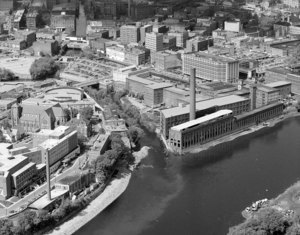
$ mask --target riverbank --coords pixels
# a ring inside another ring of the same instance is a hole
[[[96,198],[92,201],[90,203],[86,208],[79,212],[76,216],[69,220],[64,223],[47,234],[58,235],[69,235],[74,233],[94,218],[106,208],[121,196],[126,190],[130,182],[132,172],[148,154],[150,147],[144,146],[140,151],[133,153],[135,160],[132,166],[130,166],[130,170],[124,169],[120,169],[118,173],[111,181],[106,187],[104,191]]]
[[[300,212],[300,180],[287,189],[281,194],[277,197],[268,201],[265,199],[266,201],[260,208],[256,209],[250,213],[245,210],[241,214],[246,218],[244,222],[240,224],[230,228],[228,235],[242,234],[239,232],[245,232],[251,234],[254,230],[257,234],[259,230],[263,234],[269,233],[270,234],[299,234],[300,230],[299,231],[300,224],[299,220]]]

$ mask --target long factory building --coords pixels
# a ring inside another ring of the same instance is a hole
[[[213,113],[207,115],[172,127],[169,132],[169,139],[168,141],[169,145],[174,152],[181,154],[201,145],[220,138],[227,135],[240,131],[268,120],[282,115],[284,107],[283,103],[274,103],[272,104],[255,109],[249,112],[238,115],[234,115],[234,111],[227,109],[223,109]]]
[[[232,110],[233,115],[237,115],[241,114],[250,110],[250,99],[236,95],[231,95],[197,102],[195,108],[196,108],[195,113],[196,119],[201,117],[215,112],[219,110],[226,109]],[[183,107],[182,106],[166,109],[161,111],[160,125],[161,133],[165,139],[169,139],[169,131],[172,127],[189,121],[190,105],[187,105]]]

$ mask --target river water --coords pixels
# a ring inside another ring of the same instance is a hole
[[[213,235],[226,234],[229,227],[242,222],[241,211],[254,201],[264,198],[271,198],[275,197],[300,178],[300,118],[293,118],[277,125],[243,137],[194,156],[185,156],[183,160],[178,157],[164,155],[162,144],[155,136],[148,134],[141,143],[151,147],[148,157],[144,159],[140,168],[134,172],[129,186],[125,193],[114,203],[102,213],[76,233],[76,235],[157,235],[164,234],[181,235],[185,234],[192,235]]]

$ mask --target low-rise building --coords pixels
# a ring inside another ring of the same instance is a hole
[[[165,70],[176,67],[181,67],[182,65],[181,54],[176,52],[167,50],[167,51],[152,52],[151,55],[151,64],[153,64],[156,70]]]
[[[225,109],[218,111],[191,121],[186,122],[172,127],[169,133],[170,139],[168,140],[169,144],[173,151],[177,152],[181,154],[194,148],[200,148],[207,143],[225,136],[258,124],[278,116],[282,115],[284,106],[280,103],[274,103],[260,108],[247,113],[235,116],[231,110]]]
[[[127,78],[127,89],[137,94],[142,94],[143,96],[144,102],[147,106],[152,107],[156,107],[162,104],[164,99],[163,98],[163,89],[172,86],[172,84],[168,83],[159,83],[137,76],[132,76]]]
[[[277,82],[270,83],[264,84],[267,86],[278,90],[279,91],[279,95],[280,99],[284,99],[288,97],[289,95],[290,97],[291,91],[292,83],[287,81],[279,81]]]
[[[0,102],[0,110],[2,111],[11,109],[12,105],[15,105],[13,104],[17,103],[17,99],[11,98],[7,98],[5,99],[1,99]]]
[[[262,85],[258,85],[256,91],[256,108],[257,108],[273,103],[278,102],[278,101],[280,98],[279,90],[269,86]]]
[[[59,43],[55,40],[39,40],[34,42],[32,48],[34,50],[34,54],[38,56],[43,55],[48,55],[53,56],[59,53]]]
[[[251,99],[235,95],[228,95],[230,96],[225,96],[212,99],[204,100],[205,101],[196,102],[196,118],[199,118],[205,115],[210,114],[219,110],[224,109],[228,109],[233,111],[233,115],[237,115],[241,114],[250,110],[250,100]],[[177,107],[161,110],[160,129],[163,136],[167,139],[169,138],[169,129],[173,126],[189,121],[190,104],[183,107]]]
[[[186,46],[186,42],[188,38],[188,32],[186,31],[182,32],[169,32],[168,35],[171,36],[175,36],[176,38],[176,46],[181,48],[185,48]]]
[[[84,172],[80,174],[76,173],[72,175],[67,176],[62,179],[57,183],[55,184],[55,188],[59,189],[68,190],[70,194],[71,193],[74,193],[82,190],[90,186],[91,183],[95,182],[95,177],[92,173],[88,172]]]
[[[13,155],[9,150],[13,148],[11,144],[7,144],[1,143],[0,148],[1,155],[0,160],[1,164],[0,169],[0,197],[3,201],[10,197],[15,195],[17,196],[27,190],[31,184],[40,176],[37,175],[44,172],[39,170],[35,163],[29,161],[29,159],[21,154]],[[44,170],[46,168],[41,168]]]
[[[42,155],[42,163],[47,164],[49,158],[50,173],[54,172],[61,164],[62,159],[72,158],[76,157],[76,155],[80,153],[80,149],[78,145],[77,130],[72,132],[72,128],[65,126],[61,126],[52,131],[46,131],[46,135],[50,137],[39,145]]]

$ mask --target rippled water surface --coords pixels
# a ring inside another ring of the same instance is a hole
[[[143,144],[151,147],[148,158],[144,159],[140,168],[134,173],[128,189],[119,199],[102,213],[76,233],[76,235],[134,235],[138,234],[147,235],[171,234],[173,235],[226,234],[229,227],[243,221],[240,212],[252,202],[266,197],[271,198],[276,196],[299,179],[300,173],[300,118],[288,120],[272,128],[268,128],[257,133],[242,137],[237,140],[222,145],[197,155],[191,156],[185,156],[183,160],[173,156],[167,157],[159,140],[153,135],[147,135],[143,140]]]

